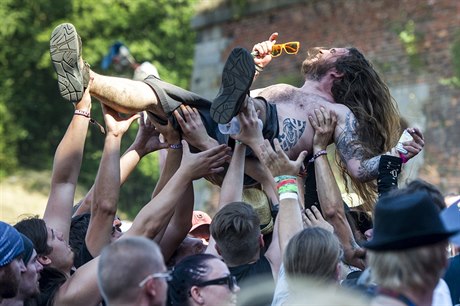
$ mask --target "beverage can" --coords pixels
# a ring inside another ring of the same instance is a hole
[[[404,154],[407,154],[408,152],[407,150],[403,148],[403,143],[408,141],[412,141],[413,139],[413,138],[407,130],[404,130],[404,131],[401,136],[399,140],[397,145],[396,146],[397,151],[398,151]]]

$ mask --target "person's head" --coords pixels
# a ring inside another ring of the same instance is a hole
[[[240,290],[236,283],[236,279],[232,276],[224,262],[211,254],[198,254],[184,258],[180,263],[176,265],[172,274],[172,279],[169,285],[168,292],[168,296],[169,304],[175,306],[210,305],[208,306],[219,305],[236,305],[236,293]]]
[[[204,253],[206,250],[207,246],[202,239],[186,236],[182,242],[176,249],[173,254],[168,261],[167,264],[168,267],[173,267],[184,258],[192,255]]]
[[[13,298],[17,294],[21,278],[21,274],[25,272],[26,268],[22,259],[24,251],[24,246],[22,238],[16,229],[10,225],[1,221],[0,222],[0,302],[2,299]]]
[[[309,277],[321,281],[329,282],[338,280],[339,272],[339,266],[342,252],[340,244],[336,236],[324,229],[317,227],[304,229],[291,238],[286,248],[283,262],[288,279],[295,279]]]
[[[47,226],[44,220],[36,217],[26,219],[22,220],[15,225],[15,228],[31,240],[38,255],[39,262],[46,268],[52,268],[64,273],[68,273],[73,266],[74,253],[61,232]]]
[[[40,273],[43,269],[43,267],[38,260],[37,252],[35,250],[32,241],[28,238],[25,235],[21,234],[23,241],[25,250],[24,252],[23,261],[26,267],[26,271],[21,275],[21,280],[18,292],[19,297],[24,300],[30,298],[36,297],[40,293],[39,286]]]
[[[189,232],[189,235],[193,237],[203,239],[207,241],[209,241],[210,235],[210,225],[212,220],[211,218],[206,212],[195,210],[194,212],[193,210],[192,221],[192,226]]]
[[[406,194],[413,193],[419,191],[423,191],[427,193],[431,196],[433,202],[436,206],[439,212],[447,207],[443,196],[439,189],[435,186],[423,180],[419,179],[415,179],[407,184],[405,188],[400,190],[396,190],[393,192],[400,192]]]
[[[395,192],[381,198],[376,205],[373,238],[364,245],[368,250],[369,264],[371,271],[371,278],[379,285],[391,289],[405,290],[409,289],[418,291],[433,290],[447,265],[447,239],[457,231],[449,231],[444,226],[431,196],[425,192],[412,192],[407,194]]]
[[[243,202],[234,202],[226,205],[221,209],[217,213],[214,217],[211,224],[211,234],[216,242],[216,248],[223,258],[226,263],[230,266],[235,266],[247,263],[258,259],[260,249],[263,244],[260,228],[260,222],[258,217],[252,206]]]
[[[167,281],[170,276],[166,269],[161,251],[156,243],[144,237],[126,237],[115,242],[105,247],[101,253],[98,268],[98,284],[104,299],[108,304],[136,305],[142,302],[151,305],[165,305],[167,294]]]

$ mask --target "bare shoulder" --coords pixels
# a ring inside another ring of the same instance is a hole
[[[267,99],[274,100],[284,100],[286,101],[291,98],[298,90],[299,92],[299,88],[286,84],[277,84],[258,90],[257,94]]]

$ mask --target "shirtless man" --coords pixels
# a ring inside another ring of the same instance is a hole
[[[259,98],[254,98],[254,104],[264,125],[264,137],[270,139],[279,138],[283,148],[290,158],[294,158],[303,150],[312,151],[313,128],[307,119],[314,114],[314,110],[322,106],[332,110],[337,114],[338,120],[334,138],[341,159],[342,171],[351,177],[358,192],[365,201],[370,202],[373,197],[369,197],[373,188],[373,182],[367,183],[377,177],[380,155],[391,150],[396,144],[400,133],[398,108],[391,96],[388,88],[374,69],[359,51],[353,48],[314,48],[301,67],[306,79],[302,87],[298,88],[285,84],[272,85],[258,92]],[[90,94],[119,112],[130,113],[147,110],[152,118],[165,123],[168,118],[178,129],[180,127],[173,113],[183,103],[197,108],[209,135],[220,143],[226,142],[225,137],[218,132],[216,121],[220,123],[226,123],[237,114],[247,99],[247,94],[253,79],[271,60],[271,49],[277,37],[278,33],[273,33],[268,40],[254,46],[253,50],[259,53],[253,58],[249,52],[243,49],[234,49],[225,63],[221,88],[216,98],[211,102],[197,95],[162,81],[152,76],[141,82],[120,78],[103,76],[91,71],[81,58],[81,41],[72,24],[61,24],[53,31],[50,44],[51,57],[58,76],[59,88],[63,97],[72,102],[81,98],[85,85],[85,81],[90,76],[94,79]],[[416,129],[408,129],[415,141],[405,143],[408,153],[404,159],[409,159],[418,154],[423,147],[423,135]]]

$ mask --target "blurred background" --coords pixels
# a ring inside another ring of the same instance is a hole
[[[48,195],[53,155],[73,114],[73,106],[60,97],[49,55],[49,38],[53,29],[62,22],[73,22],[83,41],[83,57],[97,73],[133,78],[133,65],[112,62],[107,65],[101,65],[115,43],[121,42],[136,63],[149,62],[154,65],[163,79],[212,99],[217,93],[225,60],[232,48],[239,46],[251,49],[255,43],[266,40],[272,32],[279,32],[278,42],[301,41],[301,51],[296,55],[283,55],[274,59],[252,86],[256,88],[278,83],[287,83],[298,86],[303,84],[300,67],[309,47],[355,47],[361,50],[383,76],[399,106],[401,114],[410,126],[420,127],[425,135],[425,149],[405,170],[405,178],[420,177],[441,188],[444,193],[460,193],[460,1],[452,0],[161,0],[60,0],[3,0],[0,4],[0,42],[0,219],[15,223],[22,214],[42,214]],[[123,218],[130,219],[147,202],[159,176],[159,153],[153,153],[146,157],[121,190],[119,206]],[[94,181],[105,139],[96,127],[90,125],[75,203],[80,200]],[[196,207],[212,212],[217,199],[216,190],[207,183],[201,182],[196,185]],[[131,144],[138,128],[134,123],[129,134],[123,138],[123,151]],[[97,101],[93,98],[92,117],[103,123],[101,111]]]

